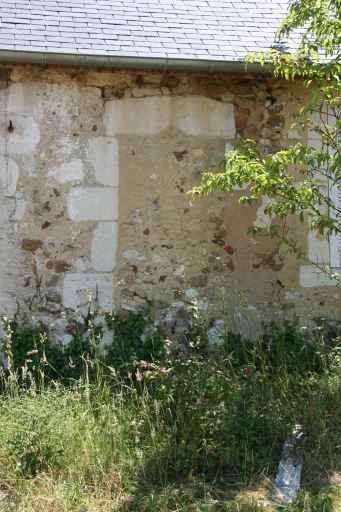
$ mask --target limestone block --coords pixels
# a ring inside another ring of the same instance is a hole
[[[7,201],[2,200],[0,203],[0,253],[1,257],[0,262],[0,315],[4,314],[13,315],[17,307],[17,301],[16,278],[20,269],[18,266],[19,264],[17,257],[15,244],[10,235],[10,231],[8,223],[8,219],[9,211]]]
[[[19,222],[23,220],[26,211],[27,203],[26,199],[22,197],[16,197],[14,210],[11,212],[9,220],[12,222]]]
[[[117,222],[101,222],[96,227],[92,243],[91,254],[92,265],[94,270],[99,271],[108,272],[113,271],[116,263],[117,241],[117,237],[118,227]]]
[[[233,138],[235,135],[235,129],[234,108],[232,104],[228,103],[224,103],[202,96],[192,96],[174,98],[175,114],[175,124],[178,129],[189,135],[196,136],[222,137]]]
[[[14,114],[9,117],[9,121],[12,121],[13,130],[11,133],[7,132],[7,126],[6,128],[6,132],[2,137],[6,139],[7,150],[8,154],[24,154],[32,152],[36,147],[40,140],[40,132],[38,123],[31,116]]]
[[[337,286],[337,280],[330,277],[326,274],[322,272],[315,267],[311,265],[307,265],[300,268],[300,286],[306,288],[316,287],[331,286]]]
[[[25,82],[12,83],[8,88],[7,111],[9,115],[13,113],[20,114],[26,114],[40,116],[42,111],[41,101],[39,93],[40,93],[38,84],[31,83]]]
[[[0,189],[4,190],[5,195],[9,197],[14,196],[16,191],[17,183],[19,176],[19,168],[17,164],[13,159],[0,155]]]
[[[105,135],[112,136],[123,134],[155,135],[168,127],[170,123],[171,107],[171,101],[170,97],[163,97],[155,96],[146,98],[129,98],[125,99],[108,101],[105,106],[104,121]]]
[[[112,137],[98,137],[89,141],[89,158],[94,168],[96,180],[103,185],[112,186],[118,186],[119,180],[119,166],[118,143],[116,139]]]
[[[70,219],[76,221],[114,221],[118,220],[118,188],[83,187],[76,187],[71,190],[67,200],[68,214]]]
[[[328,240],[326,239],[319,238],[318,234],[309,230],[308,239],[308,249],[309,249],[308,253],[310,261],[321,264],[329,264],[330,261],[329,244]]]
[[[80,273],[69,273],[64,276],[63,297],[63,303],[66,308],[75,309],[87,306],[90,296],[92,301],[97,303],[99,307],[107,311],[113,310],[113,278],[112,274]]]
[[[70,161],[62,164],[61,166],[51,169],[48,174],[57,181],[61,183],[71,182],[73,181],[78,182],[82,181],[84,175],[83,170],[83,162],[79,159],[74,159]]]

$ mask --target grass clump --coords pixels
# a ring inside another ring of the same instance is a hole
[[[248,512],[279,510],[287,512],[328,512],[339,509],[337,487],[332,482],[341,471],[341,363],[338,332],[319,326],[309,333],[291,325],[271,326],[259,340],[250,341],[228,333],[219,347],[208,347],[205,325],[186,333],[182,340],[168,340],[148,319],[135,314],[131,317],[88,318],[86,322],[72,326],[73,342],[62,352],[51,348],[42,327],[31,330],[12,324],[5,342],[11,364],[3,372],[3,391],[0,397],[0,510],[99,512],[209,511]],[[272,497],[272,480],[281,455],[283,443],[298,423],[305,431],[303,490],[294,504],[279,509]],[[112,346],[104,353],[99,350],[104,332],[114,340]],[[25,347],[27,357],[16,355],[17,346]]]

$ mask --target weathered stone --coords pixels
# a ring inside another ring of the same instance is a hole
[[[0,265],[0,315],[3,314],[13,315],[17,308],[17,295],[16,291],[19,260],[15,245],[15,241],[12,236],[8,224],[8,219],[9,211],[5,201],[2,199],[0,202],[0,252],[1,256]]]
[[[238,293],[257,308],[260,318],[266,319],[266,311],[275,304],[290,305],[304,318],[308,310],[311,317],[318,316],[323,303],[324,313],[337,313],[341,294],[336,286],[325,290],[325,279],[315,279],[312,268],[300,270],[300,264],[292,256],[283,255],[270,237],[247,237],[247,229],[256,219],[266,228],[265,204],[239,207],[240,193],[210,196],[192,204],[186,192],[199,183],[202,170],[214,168],[224,158],[224,151],[232,149],[236,136],[236,124],[239,136],[257,138],[267,155],[294,135],[289,130],[296,108],[303,97],[300,82],[287,83],[249,76],[238,77],[225,73],[204,74],[117,70],[98,70],[15,65],[10,76],[6,75],[0,87],[0,110],[5,121],[0,128],[0,311],[15,311],[18,300],[21,312],[29,305],[38,310],[37,289],[53,313],[59,314],[59,303],[48,300],[54,290],[73,305],[84,302],[87,275],[93,288],[108,282],[107,304],[112,304],[112,289],[115,288],[115,305],[135,310],[152,302],[157,310],[170,310],[172,329],[183,325],[186,308],[168,307],[177,302],[205,307],[208,318],[220,318],[224,289],[229,311],[234,311],[233,295]],[[302,246],[314,261],[330,263],[330,244],[312,236],[304,225],[290,221],[290,236],[302,242]],[[313,145],[321,146],[316,133],[294,133],[298,141],[308,136]],[[224,251],[225,245],[237,249],[233,256]],[[25,250],[21,247],[23,239],[31,241]]]
[[[21,198],[16,198],[15,203],[14,209],[11,212],[9,216],[9,221],[13,222],[17,222],[21,221],[24,217],[26,211],[27,201],[23,198],[19,197]]]
[[[17,187],[17,183],[19,178],[19,168],[16,162],[11,158],[0,155],[0,189],[4,190],[4,194],[9,197],[15,196],[16,191]]]
[[[138,251],[133,249],[128,249],[130,250],[125,250],[122,255],[128,261],[130,265],[138,265],[145,262],[146,261],[146,257]]]
[[[68,333],[67,330],[70,321],[64,318],[60,318],[62,319],[58,319],[51,323],[51,322],[48,323],[49,327],[49,338],[53,343],[62,345],[63,346],[67,346],[71,342],[73,338],[72,334]]]
[[[112,310],[113,306],[113,279],[111,274],[71,273],[67,273],[64,278],[63,297],[63,303],[66,308],[75,309],[86,307],[90,301],[98,304],[99,307],[106,311]]]
[[[315,232],[309,232],[308,237],[308,254],[310,261],[319,264],[329,264],[330,260],[330,249],[329,245],[328,240],[320,236]]]
[[[51,302],[58,303],[58,304],[62,302],[62,298],[59,290],[55,289],[56,288],[46,289],[46,299]]]
[[[53,262],[53,267],[55,272],[58,273],[64,273],[70,270],[71,269],[71,265],[65,261],[59,260],[57,260]]]
[[[89,140],[89,158],[94,168],[96,180],[98,183],[109,186],[117,187],[119,183],[119,166],[118,143],[116,139],[112,137],[100,137]]]
[[[58,167],[54,168],[49,171],[49,175],[57,181],[61,183],[72,182],[82,182],[84,174],[83,169],[83,161],[79,159],[75,159],[68,162],[64,163]]]
[[[4,135],[0,135],[0,137],[6,137],[7,141],[6,143],[7,147],[7,151],[9,155],[20,155],[33,152],[40,140],[40,131],[38,123],[30,116],[24,115],[12,114],[10,120],[13,128],[11,132]]]
[[[116,264],[117,242],[117,222],[100,222],[97,226],[94,232],[91,251],[91,257],[93,269],[97,271],[108,272],[112,272]]]
[[[226,331],[225,322],[222,320],[216,320],[214,323],[213,327],[210,328],[207,333],[209,344],[212,346],[221,344],[224,340],[224,336],[226,335]]]
[[[199,96],[185,96],[187,97],[175,98],[173,104],[175,108],[175,124],[178,129],[189,135],[205,136],[212,137],[224,137],[233,138],[235,135],[235,129],[234,108],[232,104],[220,102],[212,99]]]
[[[95,221],[118,220],[118,188],[112,188],[86,187],[82,188],[78,187],[71,190],[69,195],[67,204],[68,208],[68,214],[70,219],[76,221],[83,221],[90,220]]]
[[[300,286],[304,288],[320,287],[329,286],[336,286],[338,281],[328,276],[328,275],[317,268],[311,265],[300,266]]]
[[[39,95],[39,87],[33,82],[19,82],[17,83],[11,83],[8,89],[7,110],[10,118],[12,114],[21,114],[32,115],[36,118],[40,118],[42,111]]]
[[[23,239],[21,243],[21,248],[26,251],[32,252],[36,252],[38,249],[42,248],[43,244],[41,240],[35,240],[27,239]]]
[[[169,97],[163,97],[158,97],[116,100],[106,102],[104,121],[105,133],[109,136],[113,136],[123,134],[130,134],[151,135],[159,133],[167,128],[170,122],[171,106],[171,101]]]
[[[199,293],[196,289],[190,288],[185,291],[186,298],[192,301],[193,300],[197,299],[199,295]]]

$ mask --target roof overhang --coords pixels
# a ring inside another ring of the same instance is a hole
[[[50,65],[78,66],[104,68],[124,68],[147,69],[190,71],[201,71],[213,73],[219,72],[268,74],[272,71],[269,65],[263,66],[257,63],[247,64],[243,62],[220,60],[215,61],[211,60],[189,59],[138,57],[126,56],[111,56],[79,54],[31,52],[15,50],[2,50],[0,52],[0,63],[6,64],[10,63]]]

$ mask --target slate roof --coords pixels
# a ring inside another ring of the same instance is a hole
[[[9,50],[21,52],[31,52],[114,57],[174,59],[239,62],[243,60],[246,54],[257,50],[264,51],[275,43],[276,31],[288,8],[288,0],[0,0],[0,57],[2,51]]]

